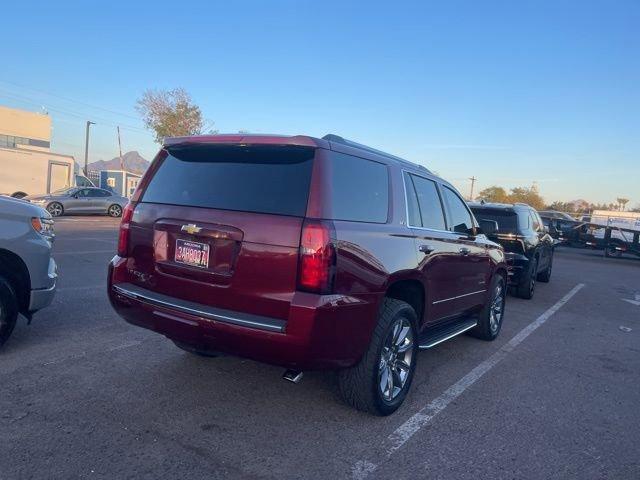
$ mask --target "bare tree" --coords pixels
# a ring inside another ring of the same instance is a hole
[[[147,90],[137,102],[136,108],[142,116],[146,127],[154,132],[156,141],[162,144],[164,137],[194,135],[202,133],[205,125],[200,108],[192,102],[190,95],[182,87],[171,90]]]
[[[625,198],[617,198],[616,200],[619,206],[620,211],[624,211],[627,203],[629,202],[629,199]]]

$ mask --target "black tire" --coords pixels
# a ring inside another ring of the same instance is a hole
[[[122,215],[122,207],[117,204],[113,204],[108,207],[107,211],[108,215],[115,218],[117,217],[121,217]]]
[[[534,297],[535,287],[537,276],[538,260],[537,256],[529,262],[529,268],[525,274],[516,288],[516,295],[521,298],[526,299],[530,299]]]
[[[477,326],[469,331],[470,335],[477,338],[488,341],[492,341],[496,339],[500,332],[503,321],[506,301],[507,291],[506,281],[504,276],[500,274],[496,274],[491,283],[489,300],[479,315]]]
[[[612,258],[618,258],[622,257],[622,251],[617,249],[618,245],[619,244],[613,243],[609,243],[605,248],[605,257]]]
[[[395,299],[385,298],[369,346],[357,366],[339,371],[338,380],[340,393],[345,402],[358,410],[382,416],[391,414],[400,407],[410,389],[416,366],[418,349],[417,318],[415,311],[409,304]],[[390,399],[385,398],[380,386],[389,375],[391,379],[390,394]],[[401,348],[407,350],[397,350],[396,337],[399,341],[402,334],[406,335]],[[398,375],[401,370],[406,373],[404,380],[390,372],[394,372]],[[397,377],[401,386],[395,394],[395,382]],[[409,360],[408,369],[398,368],[398,363],[407,366],[407,357]],[[393,347],[390,351],[387,347],[389,338]],[[396,336],[395,330],[398,325],[402,327]],[[408,338],[412,343],[405,343]]]
[[[209,350],[198,348],[192,345],[177,341],[173,340],[173,343],[179,348],[189,353],[199,356],[213,358],[221,355],[217,352]]]
[[[0,347],[6,342],[12,333],[15,327],[18,314],[18,303],[16,295],[13,289],[9,283],[4,277],[0,276]]]
[[[547,268],[542,272],[538,274],[537,279],[539,281],[544,283],[548,283],[550,280],[552,272],[553,266],[553,253],[551,253],[551,254]]]
[[[51,203],[47,205],[46,210],[54,217],[62,216],[64,213],[64,209],[63,205],[58,202],[51,202]]]

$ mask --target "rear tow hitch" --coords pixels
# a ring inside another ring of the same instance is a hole
[[[283,379],[293,383],[297,384],[302,380],[304,373],[301,371],[293,370],[289,369],[285,371],[283,375]]]

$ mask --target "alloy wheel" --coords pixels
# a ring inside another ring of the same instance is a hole
[[[502,284],[499,284],[495,289],[492,301],[490,307],[489,325],[491,333],[494,334],[498,331],[501,323],[504,311],[505,299],[504,288]]]
[[[530,293],[532,296],[535,290],[535,289],[537,273],[537,269],[538,265],[537,260],[532,266],[533,272],[531,275],[529,287]]]
[[[47,206],[47,210],[51,215],[55,217],[60,216],[63,212],[63,206],[56,202],[53,203]]]
[[[109,215],[113,217],[120,217],[122,213],[122,208],[118,205],[112,205],[109,209]]]
[[[409,319],[402,317],[396,320],[389,331],[383,345],[379,362],[378,381],[379,389],[385,401],[390,402],[394,400],[402,391],[409,377],[412,365],[414,352],[414,333]]]

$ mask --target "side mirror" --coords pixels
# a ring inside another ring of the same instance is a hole
[[[499,228],[497,221],[483,219],[479,219],[478,221],[480,228],[482,234],[489,235],[493,235],[497,233]]]
[[[550,230],[549,226],[545,226],[547,225],[543,226],[543,232],[547,234],[551,231]]]

